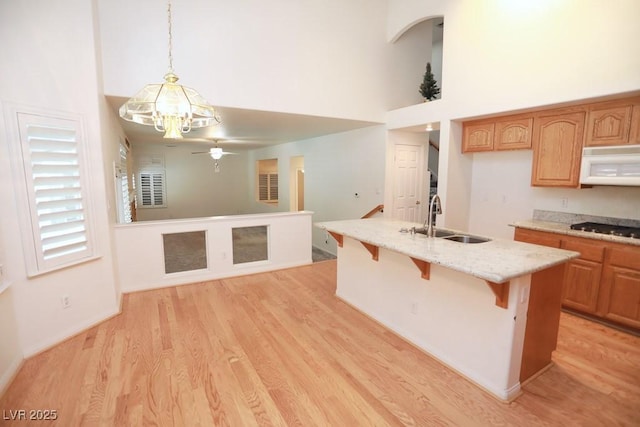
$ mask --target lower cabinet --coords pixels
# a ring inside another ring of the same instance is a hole
[[[563,282],[562,305],[579,310],[591,314],[595,314],[597,310],[598,297],[602,270],[602,264],[586,261],[579,258],[568,263],[566,268]]]
[[[634,250],[634,248],[612,247],[607,256],[607,262],[604,269],[598,311],[604,318],[636,328],[640,330],[640,247]]]
[[[580,252],[581,256],[567,263],[562,282],[562,305],[567,308],[621,325],[640,330],[640,246],[629,245],[520,228],[516,228],[514,240]]]
[[[604,246],[597,241],[577,238],[569,238],[569,236],[565,236],[561,238],[561,248],[578,252],[581,254],[580,258],[570,261],[567,265],[565,273],[562,297],[562,305],[591,314],[596,314],[602,271],[602,265],[604,258]]]

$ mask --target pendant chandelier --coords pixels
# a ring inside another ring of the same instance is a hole
[[[164,132],[164,138],[181,139],[183,133],[188,133],[193,129],[216,125],[220,120],[214,108],[195,90],[175,83],[180,79],[173,71],[171,2],[168,1],[167,13],[168,19],[168,53],[169,68],[164,77],[165,82],[161,84],[148,84],[120,107],[119,114],[123,119],[143,125],[152,126],[159,132]]]

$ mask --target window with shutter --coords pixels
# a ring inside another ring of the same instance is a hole
[[[23,220],[23,227],[28,227],[30,231],[23,230],[25,252],[28,271],[31,276],[61,268],[94,257],[88,215],[84,167],[83,148],[83,133],[80,119],[73,116],[48,117],[42,114],[35,114],[22,110],[16,111],[17,127],[22,164],[17,169],[21,169],[24,175],[25,197],[20,196],[28,213]]]
[[[256,197],[258,201],[271,204],[278,204],[278,159],[263,159],[256,162]]]
[[[167,207],[166,198],[165,172],[163,159],[159,158],[142,158],[140,164],[140,170],[138,174],[139,180],[138,190],[139,194],[139,202],[137,205],[138,208],[162,208]]]
[[[259,201],[268,202],[278,202],[278,174],[259,174],[259,183],[258,187],[259,197]]]
[[[120,158],[119,162],[116,166],[116,187],[117,195],[118,217],[118,221],[121,223],[131,223],[132,221],[131,199],[130,194],[131,190],[128,165],[128,150],[126,146],[121,143],[119,148]]]

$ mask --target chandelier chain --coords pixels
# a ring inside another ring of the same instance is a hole
[[[173,67],[172,44],[172,24],[171,7],[171,3],[172,2],[168,1],[167,13],[168,21],[168,50],[169,68],[169,72],[173,74]]]

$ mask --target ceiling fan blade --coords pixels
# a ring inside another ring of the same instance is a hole
[[[210,151],[202,151],[200,152],[191,152],[191,154],[210,154]]]

